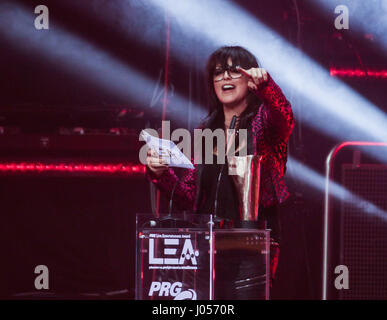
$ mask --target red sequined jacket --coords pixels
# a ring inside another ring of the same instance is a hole
[[[287,147],[288,141],[294,126],[294,119],[290,104],[279,87],[269,75],[268,81],[259,87],[256,93],[263,103],[258,107],[258,111],[252,120],[251,126],[253,141],[253,149],[256,154],[265,155],[262,161],[261,174],[260,199],[260,204],[266,207],[283,202],[289,195],[284,179],[287,157]],[[174,186],[178,182],[174,194],[174,203],[182,210],[196,210],[204,199],[199,190],[201,174],[201,167],[195,164],[195,169],[191,170],[187,170],[187,174],[181,178],[179,183],[178,178],[172,169],[167,169],[160,177],[156,177],[148,168],[147,173],[148,179],[154,183],[162,193],[169,197]]]

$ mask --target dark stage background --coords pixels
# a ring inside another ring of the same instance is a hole
[[[200,32],[184,28],[184,15],[181,19],[161,13],[148,1],[117,1],[99,0],[78,1],[56,0],[29,1],[13,0],[0,3],[0,145],[2,162],[88,161],[102,163],[123,163],[139,164],[138,153],[140,146],[138,135],[142,128],[160,128],[163,108],[166,104],[166,119],[171,120],[172,128],[195,128],[206,113],[204,70],[206,59],[220,44],[201,37]],[[49,174],[45,172],[26,174],[4,170],[0,174],[1,244],[0,296],[6,298],[33,296],[34,265],[44,264],[50,267],[52,283],[47,295],[79,298],[91,293],[100,298],[134,298],[135,213],[151,211],[149,186],[143,174]],[[236,4],[327,70],[331,67],[386,69],[385,53],[368,34],[334,29],[334,5],[329,12],[318,9],[308,1],[284,0],[257,1],[235,0]],[[272,299],[317,299],[321,297],[323,197],[323,188],[313,188],[289,165],[286,179],[291,193],[282,213],[283,238],[277,279],[272,294]],[[322,132],[311,124],[318,120],[335,127],[312,107],[317,102],[306,99],[297,91],[282,87],[295,112],[296,125],[289,144],[289,155],[319,174],[324,176],[324,162],[329,152],[342,138]],[[348,78],[339,79],[386,113],[387,107],[385,96],[386,78]],[[50,30],[36,30],[34,26],[34,8],[42,3],[50,9]],[[355,127],[346,133],[349,139],[368,140]],[[60,135],[68,142],[57,142],[44,146],[44,139],[51,141]],[[278,72],[272,76],[282,85],[282,75]],[[238,45],[237,37],[230,42]],[[168,104],[164,95],[167,89]],[[229,23],[239,24],[237,19]],[[109,296],[107,292],[119,292]]]

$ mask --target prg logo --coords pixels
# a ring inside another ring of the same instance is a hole
[[[182,282],[173,282],[175,283],[167,282],[152,282],[148,295],[149,296],[151,297],[158,293],[157,296],[162,297],[174,297],[173,301],[174,300],[197,300],[197,296],[196,292],[192,289],[187,289],[189,290],[182,291],[182,286],[183,286]]]

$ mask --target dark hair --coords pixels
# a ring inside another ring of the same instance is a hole
[[[206,68],[206,77],[207,83],[209,112],[207,120],[203,126],[213,129],[223,127],[224,119],[223,106],[216,95],[213,82],[213,74],[216,67],[219,63],[222,67],[226,67],[228,59],[231,58],[233,65],[237,65],[245,69],[258,68],[259,66],[258,62],[254,55],[244,48],[239,46],[223,46],[212,53],[208,60]],[[256,112],[261,102],[257,96],[253,93],[249,91],[247,101],[248,105],[244,112],[240,116],[241,118],[240,127],[245,128],[248,121]]]

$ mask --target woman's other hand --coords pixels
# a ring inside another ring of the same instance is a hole
[[[158,153],[151,149],[148,149],[146,161],[148,168],[158,177],[162,175],[164,171],[168,170],[168,165],[164,162],[162,158]]]

